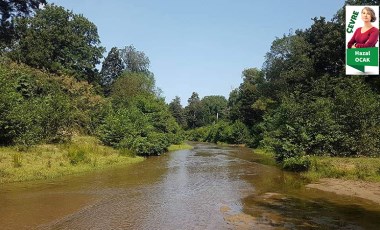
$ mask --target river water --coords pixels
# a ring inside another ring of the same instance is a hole
[[[9,184],[0,186],[0,229],[172,229],[380,229],[380,207],[369,201],[305,188],[302,180],[294,174],[284,172],[274,167],[260,164],[258,157],[247,148],[233,147],[224,147],[208,144],[196,143],[193,150],[183,150],[169,153],[159,157],[152,157],[140,163],[127,167],[67,177],[49,181]]]

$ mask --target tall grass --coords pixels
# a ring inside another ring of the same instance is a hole
[[[307,158],[309,158],[310,163],[308,171],[300,173],[302,177],[306,178],[308,180],[312,181],[316,181],[322,178],[335,178],[355,180],[362,180],[367,181],[380,182],[380,157],[358,157],[354,158],[333,157],[311,156]],[[269,151],[261,149],[253,149],[254,155],[258,157],[257,162],[268,165],[274,165],[281,166],[275,163],[274,154]]]
[[[52,178],[72,174],[90,171],[103,168],[107,168],[122,165],[127,165],[133,163],[141,162],[144,158],[140,157],[131,156],[112,148],[102,145],[95,137],[83,136],[73,137],[73,142],[67,144],[49,145],[40,145],[29,148],[21,152],[15,147],[0,147],[0,183],[34,180]]]
[[[14,168],[18,168],[22,166],[22,157],[21,153],[14,153],[13,156],[13,166]]]
[[[367,157],[350,158],[330,157],[315,157],[311,157],[311,166],[309,171],[302,173],[303,176],[313,181],[317,180],[321,178],[338,178],[356,180],[362,180],[369,181],[380,182],[380,157],[375,158]]]

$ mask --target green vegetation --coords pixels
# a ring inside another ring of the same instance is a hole
[[[16,37],[17,36],[17,32],[14,27],[14,22],[17,17],[26,17],[32,14],[35,10],[39,8],[40,4],[46,4],[46,0],[3,0],[0,5],[0,51],[9,46]]]
[[[311,163],[309,171],[302,173],[302,176],[313,181],[315,181],[321,178],[338,178],[356,180],[363,180],[367,181],[380,182],[380,158],[362,157],[358,157],[354,158],[350,157],[325,157],[315,156],[310,158]]]
[[[168,147],[168,151],[174,151],[181,150],[192,149],[193,147],[191,145],[184,143],[182,144],[175,145],[171,145]]]
[[[242,122],[238,121],[231,123],[225,121],[221,121],[213,125],[205,126],[187,131],[187,139],[193,141],[198,141],[218,143],[220,142],[230,144],[242,144],[246,143],[249,136],[249,132],[246,126]]]
[[[380,158],[376,157],[341,157],[319,156],[306,156],[298,159],[292,158],[287,158],[280,166],[275,160],[275,154],[271,151],[263,149],[254,149],[253,154],[255,157],[255,161],[266,165],[270,165],[282,167],[287,170],[301,172],[302,177],[310,181],[317,181],[322,178],[335,178],[351,180],[361,180],[375,182],[380,182]],[[309,170],[305,171],[305,165],[306,163]]]
[[[278,165],[276,161],[275,162],[274,154],[271,152],[264,149],[263,149],[257,148],[259,149],[253,149],[253,155],[257,157],[256,158],[255,161],[259,163],[267,165],[276,166]]]
[[[15,43],[11,46],[11,50],[8,55],[15,61],[21,62],[36,68],[49,70],[51,72],[68,74],[74,76],[78,79],[83,79],[91,82],[96,81],[96,71],[95,66],[100,63],[100,59],[104,51],[104,47],[101,47],[96,25],[81,15],[72,12],[67,10],[62,7],[48,4],[41,10],[37,10],[33,17],[21,18],[17,18],[14,23],[15,29],[19,38],[17,43]]]
[[[343,157],[371,157],[376,161],[380,158],[380,76],[346,76],[344,72],[345,50],[344,26],[344,8],[340,9],[330,22],[322,17],[313,19],[312,25],[308,28],[290,33],[274,40],[261,69],[249,68],[242,71],[243,83],[231,92],[229,98],[217,95],[201,97],[195,92],[189,97],[187,106],[182,107],[178,96],[168,106],[155,84],[154,74],[149,70],[150,60],[143,52],[130,45],[120,49],[114,46],[103,61],[101,70],[96,69],[105,50],[101,45],[96,25],[83,16],[55,5],[48,4],[39,10],[39,3],[47,3],[42,0],[25,1],[9,0],[0,5],[0,143],[2,150],[0,161],[0,179],[5,182],[11,177],[19,180],[51,177],[69,172],[84,171],[80,168],[96,168],[113,158],[98,150],[106,148],[90,138],[94,149],[87,145],[79,146],[77,136],[90,135],[99,139],[104,145],[111,146],[105,152],[115,152],[115,159],[130,159],[125,156],[144,156],[159,155],[169,150],[171,145],[183,143],[185,139],[218,143],[239,144],[268,149],[273,152],[274,159],[286,169],[297,171],[323,172],[327,175],[341,175],[340,171],[333,166],[324,168],[323,157],[340,157],[332,159],[345,162]],[[361,163],[345,170],[357,178],[371,178],[380,170],[367,164],[365,158]],[[377,1],[349,0],[346,4],[372,4]],[[49,171],[61,167],[58,171]]]
[[[103,145],[95,137],[85,136],[74,136],[71,143],[57,144],[47,144],[37,145],[21,150],[16,147],[0,147],[0,183],[24,181],[43,179],[48,179],[62,176],[118,166],[123,166],[144,161],[143,157],[135,157],[125,156],[123,152]]]
[[[1,35],[10,34],[0,38],[0,144],[1,148],[0,169],[0,181],[5,182],[48,178],[105,167],[111,165],[141,161],[140,156],[159,155],[169,150],[169,145],[183,143],[184,139],[183,131],[169,111],[169,107],[160,95],[160,91],[155,85],[154,74],[149,71],[149,57],[131,45],[121,49],[113,47],[102,64],[100,73],[96,68],[100,61],[105,50],[101,45],[96,26],[82,15],[76,14],[59,6],[48,4],[38,10],[38,4],[46,1],[27,1],[9,0],[0,6],[1,20],[0,31]],[[102,144],[98,143],[99,138]]]
[[[328,157],[371,157],[378,160],[380,156],[380,76],[345,76],[345,35],[336,31],[344,31],[344,8],[341,8],[330,22],[323,17],[314,18],[311,26],[303,30],[297,30],[274,40],[270,49],[265,58],[263,68],[249,68],[242,71],[243,81],[240,86],[232,91],[226,104],[216,100],[218,96],[207,96],[201,99],[195,91],[188,100],[188,105],[182,109],[185,119],[188,139],[197,141],[222,142],[233,144],[239,144],[243,143],[251,147],[267,149],[273,153],[276,160],[285,169],[295,171],[306,171],[313,168],[312,156]],[[374,1],[349,0],[346,4],[370,4]],[[216,116],[222,114],[218,119],[210,119],[210,114]],[[175,114],[182,114],[176,105]]]

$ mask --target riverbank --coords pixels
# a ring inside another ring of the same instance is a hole
[[[380,157],[355,157],[357,158],[349,157],[335,157],[313,156],[309,157],[311,163],[308,171],[300,173],[302,177],[311,182],[315,182],[321,179],[326,178],[331,178],[347,180],[354,180],[372,182],[380,182]],[[258,163],[269,165],[275,165],[282,167],[275,163],[274,156],[272,152],[261,149],[253,149],[253,152],[257,158]]]
[[[86,136],[76,136],[70,143],[62,144],[47,144],[34,146],[26,149],[22,149],[15,147],[0,147],[0,184],[5,183],[38,180],[57,178],[61,176],[81,173],[109,168],[113,167],[124,166],[141,162],[145,159],[144,157],[136,156],[127,151],[122,151],[106,146],[102,145],[96,137]],[[171,145],[168,150],[173,151],[184,149],[190,149],[193,147],[185,143],[178,145]]]
[[[345,195],[369,200],[374,202],[380,205],[380,182],[357,181],[353,180],[349,180],[329,178],[324,178],[316,182],[306,185],[306,188],[316,189],[328,192],[332,192],[341,195]]]
[[[332,192],[341,195],[346,195],[369,200],[374,202],[380,204],[380,158],[371,158],[367,157],[357,158],[328,157],[310,156],[311,164],[309,171],[300,173],[301,177],[310,183],[305,186],[309,189],[316,189],[328,192]],[[258,156],[258,162],[267,165],[276,165],[274,159],[273,153],[260,149],[254,149],[254,154]]]
[[[346,195],[369,200],[378,204],[380,204],[380,158],[370,158],[366,157],[358,158],[319,157],[311,157],[311,167],[309,171],[301,174],[303,177],[312,182],[305,187],[335,193],[339,195]]]
[[[372,157],[358,157],[354,158],[350,157],[345,158],[341,157],[328,157],[312,156],[310,158],[311,162],[311,166],[308,172],[301,173],[301,175],[311,181],[317,181],[324,178],[331,178],[349,180],[353,180],[373,182],[380,182],[380,158],[378,157],[370,158]]]
[[[137,163],[143,161],[144,157],[133,156],[127,153],[102,145],[97,138],[88,136],[76,136],[70,143],[62,144],[47,144],[34,146],[27,149],[20,149],[16,147],[0,147],[0,183],[5,183],[26,181],[46,179],[56,178],[61,176],[75,174],[113,167]]]

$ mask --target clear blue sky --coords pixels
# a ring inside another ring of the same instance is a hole
[[[311,18],[323,16],[330,20],[333,16],[344,4],[344,0],[266,0],[262,1],[248,0],[123,0],[54,0],[48,2],[63,6],[77,14],[81,14],[97,25],[99,34],[102,44],[108,51],[114,46],[120,48],[133,44],[137,50],[142,51],[148,56],[151,62],[151,71],[155,74],[156,84],[162,91],[168,103],[176,96],[180,96],[185,107],[187,100],[195,90],[202,97],[210,95],[224,95],[227,99],[231,90],[239,86],[242,81],[241,73],[244,69],[254,67],[261,68],[264,61],[264,57],[274,39],[289,33],[290,28],[294,30],[308,28],[312,23]]]

